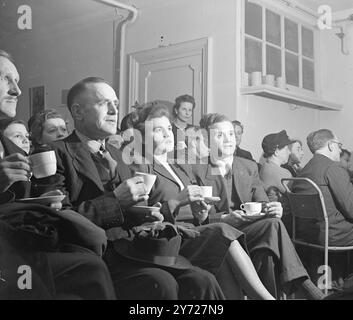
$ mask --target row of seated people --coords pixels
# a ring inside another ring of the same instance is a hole
[[[41,179],[32,178],[31,163],[25,153],[2,133],[1,138],[0,172],[1,184],[0,197],[1,245],[6,247],[0,253],[11,258],[0,259],[2,275],[13,274],[14,267],[23,262],[33,267],[36,282],[34,291],[21,291],[13,277],[0,287],[0,298],[22,297],[29,298],[66,296],[81,299],[211,299],[235,298],[239,285],[250,298],[271,300],[279,296],[278,289],[290,293],[300,289],[311,299],[321,299],[324,295],[311,281],[296,252],[281,219],[283,209],[279,202],[270,202],[259,179],[257,167],[253,162],[234,156],[236,146],[234,128],[230,120],[219,114],[206,114],[201,122],[217,152],[204,164],[186,165],[178,164],[167,156],[174,151],[174,137],[167,107],[150,105],[138,112],[133,123],[135,143],[141,138],[139,151],[132,159],[130,151],[119,151],[106,140],[117,131],[118,99],[112,87],[103,79],[92,77],[81,80],[70,89],[67,103],[75,124],[74,132],[62,140],[50,144],[56,153],[57,169],[56,175]],[[182,237],[178,260],[158,259],[148,260],[142,252],[132,255],[134,243],[151,244],[141,236],[159,234],[170,225],[177,226],[178,234],[177,240]],[[19,76],[13,61],[9,55],[0,50],[1,97],[0,112],[2,117],[14,117],[16,110],[16,104],[21,92],[18,86]],[[32,189],[46,191],[59,190],[67,196],[60,207],[50,207],[18,201],[31,195]],[[265,204],[266,218],[254,221],[245,217],[240,210],[241,202],[260,201]],[[147,202],[149,206],[159,206],[159,214],[141,217],[133,214],[132,206],[142,201]],[[199,185],[212,185],[214,194],[222,199],[213,205],[205,202]],[[152,190],[147,194],[143,178],[133,173],[137,171],[155,174],[157,178]],[[193,224],[181,224],[177,221],[179,212],[189,205]],[[141,224],[150,219],[158,222],[151,224]],[[105,234],[109,240],[105,246]]]

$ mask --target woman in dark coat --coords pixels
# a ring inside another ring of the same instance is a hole
[[[163,203],[162,210],[165,220],[175,223],[179,215],[188,214],[191,220],[202,221],[206,218],[211,206],[205,203],[201,194],[201,188],[193,183],[189,173],[179,166],[168,160],[168,152],[173,152],[174,140],[167,107],[151,105],[141,110],[134,126],[137,130],[135,139],[143,141],[144,149],[144,162],[137,165],[136,171],[141,171],[158,175],[152,190],[149,195],[149,205],[153,205],[157,202]],[[200,232],[200,236],[192,239],[184,239],[180,253],[190,260],[193,264],[209,271],[215,275],[227,297],[234,297],[231,286],[235,286],[236,279],[249,296],[255,299],[273,299],[259,279],[248,255],[240,243],[244,241],[242,232],[224,223],[217,223],[195,227]]]

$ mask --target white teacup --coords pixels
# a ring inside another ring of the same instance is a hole
[[[245,211],[247,215],[251,215],[258,214],[261,212],[262,208],[262,203],[260,202],[248,202],[243,204],[242,205],[241,203],[240,208]]]
[[[51,151],[47,151],[30,155],[30,160],[32,164],[32,168],[33,174],[37,179],[42,178],[50,176],[55,174],[57,169],[57,165],[55,153],[52,149]]]
[[[212,186],[200,186],[200,187],[202,194],[203,197],[212,197]]]
[[[155,182],[157,176],[153,174],[151,174],[140,172],[136,172],[135,175],[143,177],[144,183],[146,186],[146,193],[149,194]]]

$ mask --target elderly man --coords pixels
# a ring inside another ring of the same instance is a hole
[[[326,128],[310,133],[307,139],[307,143],[314,156],[302,170],[299,176],[311,179],[318,185],[323,194],[328,216],[329,224],[329,245],[336,246],[348,246],[353,245],[353,186],[350,181],[349,176],[346,170],[340,166],[339,162],[341,149],[342,145],[336,135]],[[308,238],[323,244],[324,238],[324,228],[323,223],[307,223],[299,227],[299,231]],[[295,182],[292,187],[294,192],[305,193],[313,192],[308,184],[300,182]]]
[[[59,243],[63,243],[57,221],[62,221],[59,216],[55,217],[52,209],[39,205],[14,203],[12,199],[28,196],[30,191],[31,164],[24,152],[9,140],[0,135],[0,270],[1,274],[0,287],[0,299],[50,299],[56,296],[79,299],[114,299],[115,297],[109,273],[102,259],[88,249],[78,246],[66,248],[67,252],[63,252],[60,246],[50,248],[51,253],[44,249],[44,244],[55,232],[59,230]],[[16,113],[17,100],[21,93],[18,85],[19,75],[10,55],[4,51],[0,50],[0,118],[14,117]],[[33,278],[26,281],[33,281],[31,290],[21,290],[17,281],[20,276],[17,272],[20,266],[31,267]],[[33,221],[33,216],[40,222],[40,226]],[[48,239],[40,236],[45,233]],[[51,230],[46,234],[44,229]]]
[[[75,131],[66,138],[53,144],[56,149],[58,161],[58,175],[62,182],[59,187],[68,192],[70,201],[67,205],[72,207],[98,225],[107,230],[112,237],[112,227],[116,233],[109,244],[105,259],[112,275],[118,299],[224,299],[223,295],[218,284],[213,275],[199,268],[192,266],[183,270],[171,268],[163,268],[157,260],[148,264],[122,255],[116,251],[126,240],[131,228],[139,223],[133,219],[129,208],[138,202],[147,199],[146,187],[141,176],[132,177],[128,166],[123,162],[121,152],[105,141],[109,136],[116,133],[118,109],[119,102],[114,90],[106,81],[100,78],[91,77],[82,80],[73,86],[68,93],[68,103],[75,125]]]

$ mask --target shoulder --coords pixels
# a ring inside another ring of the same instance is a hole
[[[236,151],[236,156],[245,158],[251,160],[253,160],[252,154],[248,151],[240,148],[238,147]]]
[[[236,156],[234,158],[234,162],[236,162],[238,166],[242,167],[252,172],[256,172],[258,171],[258,167],[256,163],[253,161],[242,157]]]

